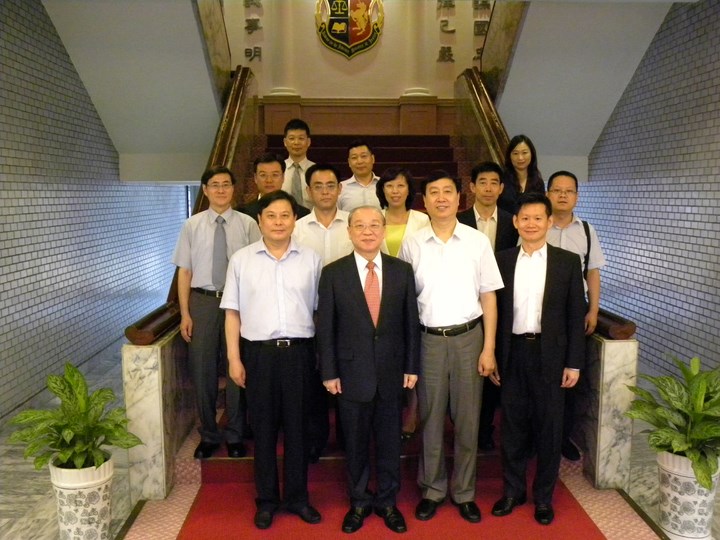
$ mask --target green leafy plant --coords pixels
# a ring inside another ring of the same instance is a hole
[[[667,452],[687,457],[691,461],[693,470],[698,483],[706,489],[710,489],[712,485],[712,476],[718,471],[718,457],[720,453],[720,368],[702,372],[699,357],[693,357],[687,365],[674,357],[673,360],[682,373],[682,378],[667,376],[654,377],[646,375],[639,376],[652,383],[660,399],[656,399],[654,394],[636,386],[627,386],[636,396],[629,409],[625,414],[630,418],[644,421],[652,425],[655,429],[646,430],[650,447],[657,452]]]
[[[106,410],[107,405],[115,401],[115,394],[110,388],[103,388],[89,394],[87,382],[82,373],[70,363],[65,363],[64,376],[50,375],[47,379],[47,388],[60,399],[60,406],[55,409],[35,409],[22,411],[11,420],[11,424],[24,427],[12,433],[9,442],[27,444],[24,454],[25,459],[35,456],[34,467],[41,470],[52,458],[54,465],[61,468],[74,469],[100,466],[110,458],[110,453],[102,447],[111,445],[122,448],[130,448],[143,443],[138,437],[127,430],[128,420],[123,407]]]

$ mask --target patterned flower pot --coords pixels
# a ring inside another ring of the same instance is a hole
[[[712,519],[715,493],[718,481],[718,473],[714,476],[711,490],[706,490],[698,484],[688,458],[665,452],[657,454],[659,474],[660,494],[660,526],[668,537],[673,540],[711,539]]]
[[[52,482],[56,496],[59,531],[59,539],[64,540],[97,540],[110,539],[111,505],[111,486],[113,471],[113,462],[111,458],[98,468],[70,469],[58,468],[51,464],[49,465]]]

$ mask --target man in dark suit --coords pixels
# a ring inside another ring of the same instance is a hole
[[[349,214],[348,230],[355,252],[326,266],[322,272],[319,289],[317,336],[324,385],[330,393],[338,395],[338,405],[344,434],[351,504],[342,524],[342,530],[348,534],[357,531],[373,508],[390,530],[400,533],[407,530],[405,520],[396,506],[396,497],[400,487],[401,419],[402,389],[415,387],[419,369],[419,323],[415,282],[412,267],[407,263],[379,252],[385,233],[384,217],[379,209],[362,205]],[[375,441],[377,494],[368,492],[370,444],[371,435]]]
[[[526,468],[532,446],[537,450],[537,470],[533,485],[536,521],[546,526],[554,520],[552,497],[559,470],[561,451],[565,389],[576,386],[584,360],[585,339],[584,334],[585,303],[580,261],[576,254],[546,244],[546,235],[552,224],[552,210],[550,202],[543,194],[529,193],[521,197],[517,215],[512,218],[522,241],[521,246],[498,253],[496,257],[505,287],[497,293],[498,305],[498,328],[497,345],[498,371],[490,377],[497,384],[502,383],[501,401],[503,420],[501,444],[504,482],[503,495],[493,506],[492,515],[503,516],[510,514],[515,506],[526,503]]]
[[[253,218],[257,222],[260,208],[259,199],[264,195],[282,189],[286,165],[284,160],[276,154],[268,153],[259,157],[254,160],[254,180],[256,184],[258,192],[258,198],[245,205],[235,209]],[[309,214],[309,209],[297,203],[297,220]]]
[[[502,168],[494,162],[488,161],[474,166],[471,172],[471,179],[470,188],[475,198],[473,205],[465,211],[458,213],[457,217],[459,222],[479,230],[488,237],[495,253],[517,246],[518,233],[513,224],[512,215],[508,212],[498,207],[497,202],[504,188]],[[494,447],[493,435],[494,427],[493,423],[495,411],[500,402],[500,389],[487,378],[483,382],[482,400],[478,438],[478,448],[491,451]]]

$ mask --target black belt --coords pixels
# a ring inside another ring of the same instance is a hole
[[[279,348],[287,348],[292,346],[297,345],[305,344],[312,341],[314,338],[277,338],[279,339],[262,340],[258,340],[254,341],[250,340],[247,340],[248,343],[253,344],[264,346],[269,346]]]
[[[526,333],[522,334],[512,334],[514,338],[530,340],[534,340],[542,338],[541,337],[541,333]]]
[[[223,292],[221,291],[208,290],[200,288],[192,288],[191,290],[200,294],[217,298],[222,298]]]
[[[475,319],[466,323],[444,327],[427,327],[423,325],[420,325],[421,331],[428,334],[449,337],[460,335],[469,331],[476,327],[481,319],[481,316]]]

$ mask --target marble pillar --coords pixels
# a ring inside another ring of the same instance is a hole
[[[583,470],[596,488],[602,489],[615,488],[628,490],[630,476],[630,456],[633,425],[631,420],[624,416],[634,396],[625,385],[636,385],[638,343],[635,339],[625,340],[610,340],[594,334],[588,341],[586,356],[586,369],[577,390],[576,407],[577,422],[573,438],[584,452]]]
[[[163,499],[168,495],[173,483],[175,457],[183,441],[193,426],[194,418],[194,402],[187,356],[187,347],[176,329],[149,346],[124,345],[122,351],[123,382],[129,429],[143,440],[144,444],[129,450],[129,476],[131,500],[133,505],[140,499]]]

